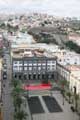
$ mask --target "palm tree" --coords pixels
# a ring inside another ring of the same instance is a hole
[[[18,86],[14,88],[13,87],[12,94],[13,97],[23,95],[21,94],[25,91],[19,86]]]
[[[21,106],[23,102],[22,98],[20,96],[16,96],[13,101],[14,106],[15,110],[15,112],[20,110]]]
[[[60,84],[62,88],[63,90],[66,85],[67,87],[68,82],[66,80],[60,80]]]
[[[63,98],[63,106],[64,104],[64,100],[65,90],[63,89],[61,89],[61,91]]]
[[[13,102],[15,110],[16,111],[20,109],[22,102],[23,104],[22,96],[24,92],[24,91],[21,87],[17,86],[18,87],[13,88],[12,94],[13,100]]]
[[[69,103],[70,103],[71,97],[72,96],[71,92],[67,92],[67,95],[69,99]]]
[[[67,81],[65,80],[60,80],[61,93],[62,93],[63,97],[63,106],[64,104],[64,98],[65,92],[65,88],[67,85]]]
[[[13,88],[12,93],[11,93],[13,98],[13,102],[15,111],[18,111],[20,109],[22,102],[23,104],[22,97],[24,91],[21,86],[21,84],[19,80],[13,80],[12,82]]]
[[[26,119],[26,115],[28,115],[22,110],[21,109],[22,107],[20,106],[24,103],[23,102],[22,96],[24,95],[24,90],[22,88],[20,81],[16,80],[12,81],[13,88],[12,93],[13,101],[15,112],[14,113],[15,115],[14,116],[16,120],[21,120]]]
[[[12,80],[12,85],[15,89],[18,85],[19,87],[21,84],[19,80]]]
[[[77,111],[78,104],[79,96],[80,95],[76,94],[74,95],[75,101],[75,110]]]
[[[15,113],[14,118],[17,120],[26,120],[26,118],[27,114],[22,110],[20,110],[20,111]]]

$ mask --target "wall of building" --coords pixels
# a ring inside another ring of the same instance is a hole
[[[59,64],[57,64],[57,79],[60,80],[65,80],[69,81],[70,79],[70,71],[68,70],[63,66]]]
[[[12,64],[13,78],[20,79],[24,80],[22,81],[27,80],[40,80],[42,81],[47,80],[45,81],[49,80],[54,79],[52,80],[56,79],[56,59],[52,58],[52,59],[44,57],[45,58],[30,58],[32,57],[28,58],[16,59],[11,60],[13,61]]]
[[[74,94],[75,90],[74,90],[76,87],[76,93],[79,94],[80,94],[80,76],[79,79],[76,75],[72,74],[70,76],[70,88]]]

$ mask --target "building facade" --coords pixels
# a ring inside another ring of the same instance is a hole
[[[20,57],[22,56],[17,57],[13,56],[12,59],[12,73],[13,79],[20,79],[24,81],[28,81],[32,80],[35,81],[39,81],[43,82],[44,81],[46,82],[52,79],[53,80],[57,79],[56,78],[56,64],[57,58],[55,57],[47,57],[43,55],[41,55],[41,52],[39,55],[39,51],[36,55],[36,52],[32,51],[30,52],[32,53],[29,53],[30,51],[27,51],[28,55],[24,56]],[[37,55],[38,54],[38,57]]]
[[[59,64],[57,64],[57,79],[60,80],[67,80],[69,82],[69,86],[70,90],[74,93],[80,94],[80,66],[76,65],[71,65],[63,66]]]
[[[57,79],[60,80],[65,80],[69,81],[70,79],[70,70],[69,70],[64,66],[60,64],[57,63]]]

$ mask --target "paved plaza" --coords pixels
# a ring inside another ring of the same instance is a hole
[[[52,96],[46,96],[42,97],[43,95],[41,97],[41,95],[37,97],[33,97],[33,99],[31,96],[31,100],[35,102],[31,103],[35,105],[30,106],[32,105],[30,104],[29,110],[32,111],[30,110],[35,111],[31,113],[32,117],[31,116],[31,120],[79,120],[79,116],[74,112],[71,111],[70,106],[72,105],[68,104],[68,103],[65,99],[64,102],[64,106],[63,103],[63,98],[59,91],[53,91]],[[37,106],[37,103],[34,103],[38,100],[40,106]],[[46,102],[43,98],[47,99],[47,100],[49,103]],[[40,108],[40,112],[39,109],[38,112],[36,112],[38,111],[36,110]],[[39,107],[41,106],[41,108]],[[58,106],[55,106],[56,105]]]

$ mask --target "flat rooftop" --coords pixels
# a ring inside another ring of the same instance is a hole
[[[66,65],[66,68],[71,71],[80,71],[80,65]]]
[[[27,48],[29,49],[18,49],[12,50],[12,56],[13,58],[17,58],[30,57],[42,57],[53,58],[57,58],[51,54],[47,53],[44,49],[31,49]]]

